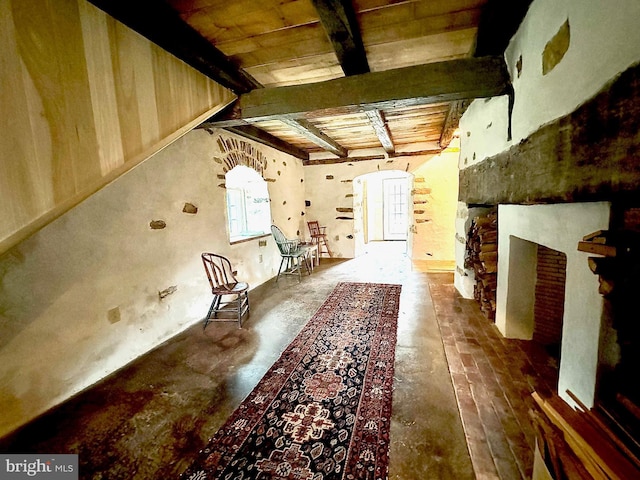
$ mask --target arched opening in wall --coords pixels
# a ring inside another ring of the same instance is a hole
[[[230,243],[233,243],[270,234],[271,216],[270,199],[266,182],[256,170],[242,165],[237,165],[226,173],[225,177],[227,212],[227,219]]]
[[[355,253],[356,257],[369,252],[397,253],[410,255],[412,247],[412,235],[411,230],[413,209],[411,207],[411,193],[413,182],[413,175],[402,171],[391,170],[366,174],[355,178],[353,182],[354,227]]]

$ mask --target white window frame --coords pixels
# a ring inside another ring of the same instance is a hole
[[[226,195],[227,211],[227,219],[230,243],[235,243],[265,236],[270,235],[271,216],[269,192],[266,183],[259,173],[249,167],[237,166],[227,173]],[[266,203],[266,208],[255,205],[261,203]],[[258,198],[258,203],[253,198]]]

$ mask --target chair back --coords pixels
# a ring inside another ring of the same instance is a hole
[[[230,261],[225,257],[212,253],[202,253],[201,258],[213,293],[223,290],[232,290],[234,286],[238,283],[235,277],[235,273],[232,268]]]
[[[283,255],[292,255],[297,248],[299,244],[299,240],[291,240],[287,239],[281,230],[275,225],[271,225],[271,231],[275,241],[282,256]]]
[[[310,234],[313,237],[321,235],[321,230],[318,221],[310,221],[308,222],[307,222]]]

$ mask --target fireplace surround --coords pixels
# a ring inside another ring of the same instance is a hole
[[[611,212],[610,202],[587,202],[537,205],[498,205],[498,273],[496,319],[496,326],[506,338],[532,339],[533,335],[537,245],[543,245],[566,255],[566,277],[562,340],[560,358],[558,393],[568,402],[573,403],[565,391],[569,390],[588,406],[593,406],[596,392],[603,300],[598,293],[598,279],[590,270],[587,263],[588,254],[577,250],[578,243],[588,233],[609,228]]]

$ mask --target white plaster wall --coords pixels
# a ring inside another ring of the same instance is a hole
[[[640,3],[636,0],[536,0],[532,4],[524,22],[505,52],[505,58],[512,77],[515,93],[513,136],[515,143],[527,137],[542,125],[573,111],[587,99],[591,98],[606,84],[620,73],[640,60],[640,29],[637,24],[640,19]],[[548,75],[542,76],[542,53],[545,46],[568,18],[570,28],[570,47],[561,61]],[[515,72],[515,64],[522,54],[522,75],[518,78]]]
[[[508,140],[508,95],[486,99],[482,99],[473,101],[461,119],[459,123],[461,152],[459,158],[459,168],[463,169],[478,163],[484,159],[493,156],[508,148],[510,144]]]
[[[519,296],[525,292],[508,281],[512,273],[510,269],[517,265],[519,259],[510,257],[511,237],[543,245],[566,254],[567,261],[562,347],[558,393],[569,401],[565,392],[568,388],[586,405],[591,406],[594,400],[600,329],[603,301],[598,292],[598,276],[591,273],[587,262],[588,254],[577,250],[578,243],[586,235],[595,231],[609,228],[610,203],[604,202],[545,205],[500,205],[498,211],[498,273],[496,325],[502,334],[508,337],[519,334],[518,319],[509,318],[509,314],[515,314],[517,310],[509,306],[508,302],[519,303]]]
[[[415,233],[413,237],[413,258],[424,260],[445,260],[454,262],[454,236],[458,183],[458,150],[453,148],[440,155],[426,156],[399,157],[392,159],[304,166],[306,199],[311,201],[311,206],[306,209],[306,220],[318,220],[320,224],[326,226],[330,247],[336,257],[353,258],[355,254],[355,239],[347,236],[355,236],[354,220],[336,220],[338,216],[354,217],[352,213],[341,213],[336,211],[336,207],[353,208],[353,181],[357,176],[380,171],[397,170],[410,173],[425,180],[421,187],[431,188],[431,194],[428,195],[429,203],[423,207],[427,210],[426,216],[431,221],[420,224],[414,224]]]
[[[242,278],[254,287],[275,276],[280,258],[272,238],[267,238],[267,246],[259,247],[257,239],[231,246],[228,241],[224,188],[220,187],[222,166],[212,159],[221,154],[215,136],[199,129],[188,134],[96,194],[16,247],[0,260],[0,437],[116,370],[204,317],[212,298],[200,259],[200,252],[213,251],[230,257]],[[274,220],[294,232],[300,228],[304,202],[301,161],[254,143],[271,162],[265,174],[277,180],[269,183]],[[196,215],[184,214],[182,209],[185,202],[193,203],[199,209]],[[168,226],[161,230],[150,230],[150,220],[164,220]],[[176,285],[177,291],[162,300],[157,292]],[[108,313],[113,308],[119,311],[120,321],[110,323]]]
[[[463,116],[460,123],[462,146],[460,168],[466,168],[500,152],[521,141],[547,123],[570,113],[594,95],[627,68],[640,61],[640,29],[637,24],[640,17],[640,3],[636,0],[534,0],[523,22],[505,52],[505,59],[511,75],[515,96],[512,124],[513,141],[507,141],[508,111],[508,100],[506,96],[488,100],[482,99],[473,102]],[[542,76],[542,53],[545,46],[568,18],[570,28],[570,46],[560,63],[546,75]],[[518,77],[515,65],[522,55],[522,74]]]

